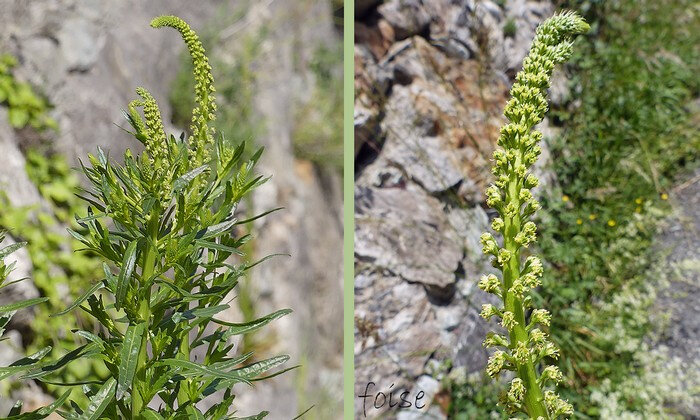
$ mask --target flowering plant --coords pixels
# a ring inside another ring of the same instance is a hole
[[[53,362],[35,362],[22,377],[71,388],[78,387],[91,402],[84,408],[71,401],[71,411],[57,411],[67,419],[162,419],[185,418],[210,419],[235,418],[231,412],[234,384],[247,384],[277,375],[289,369],[262,376],[289,360],[286,354],[252,362],[253,353],[233,355],[232,339],[255,331],[291,311],[284,309],[246,323],[233,323],[216,317],[230,307],[224,301],[248,270],[261,262],[247,262],[241,249],[250,238],[243,228],[246,224],[275,210],[241,220],[237,211],[240,201],[268,179],[253,172],[262,148],[245,160],[243,143],[233,147],[222,135],[216,136],[210,124],[215,118],[216,106],[210,65],[197,35],[183,20],[174,16],[161,16],[150,22],[153,28],[171,27],[179,31],[185,41],[194,65],[196,104],[192,117],[191,137],[166,135],[157,102],[145,88],[135,89],[140,98],[131,102],[125,114],[132,129],[130,133],[144,145],[146,151],[136,156],[128,149],[121,164],[114,163],[100,148],[82,168],[92,187],[79,195],[87,204],[86,217],[75,217],[81,229],[69,231],[85,248],[103,258],[104,278],[97,281],[73,303],[55,316],[62,316],[76,309],[86,312],[100,324],[97,331],[73,331],[86,343]],[[103,379],[71,383],[51,382],[51,375],[79,358],[93,358],[102,361],[111,375]],[[201,412],[196,403],[220,390],[222,397],[205,412]],[[68,397],[69,391],[52,406],[59,408]],[[10,368],[0,368],[0,375],[17,373]],[[262,412],[252,418],[261,419],[268,412]]]
[[[492,229],[503,236],[502,247],[490,232],[480,236],[484,254],[493,256],[493,265],[502,272],[501,278],[493,274],[483,276],[478,284],[481,289],[500,297],[503,307],[487,304],[483,305],[481,315],[486,319],[499,318],[507,336],[490,331],[484,342],[484,346],[500,348],[488,360],[487,373],[494,378],[504,370],[514,371],[515,375],[506,394],[502,398],[502,403],[510,413],[523,412],[533,419],[550,419],[573,414],[573,407],[551,390],[545,389],[546,385],[559,383],[563,376],[556,366],[547,366],[538,373],[537,367],[546,359],[558,357],[558,349],[549,341],[544,328],[549,326],[551,314],[545,309],[532,309],[531,290],[539,286],[543,268],[540,258],[530,255],[522,262],[522,250],[536,240],[536,225],[528,219],[539,209],[539,204],[530,190],[538,185],[538,178],[528,170],[536,161],[540,153],[541,133],[533,129],[543,118],[547,110],[546,93],[554,66],[567,60],[572,52],[572,36],[588,31],[589,27],[581,17],[572,12],[564,12],[552,16],[538,27],[530,50],[511,90],[512,99],[506,105],[504,113],[509,122],[502,128],[498,141],[499,148],[493,155],[495,163],[493,170],[496,180],[486,191],[488,205],[497,210],[499,216],[492,221]]]

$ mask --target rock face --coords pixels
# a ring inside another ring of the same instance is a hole
[[[222,43],[222,50],[234,55],[237,36],[258,24],[269,28],[255,70],[257,74],[253,107],[266,128],[257,142],[268,149],[259,170],[274,177],[252,199],[255,210],[286,207],[256,225],[255,258],[274,253],[289,253],[291,258],[279,258],[256,267],[252,280],[257,316],[285,307],[296,311],[271,326],[264,334],[267,347],[257,355],[291,354],[290,366],[301,363],[305,366],[252,388],[236,388],[238,416],[255,414],[264,409],[270,411],[269,419],[290,419],[315,403],[316,418],[340,418],[342,394],[342,204],[338,174],[294,158],[291,135],[298,105],[308,98],[312,79],[308,62],[312,49],[339,36],[333,27],[330,2],[321,1],[254,3],[232,27],[235,33]],[[169,91],[180,65],[184,44],[175,30],[149,28],[149,22],[155,15],[176,14],[202,33],[215,17],[231,15],[234,5],[239,11],[241,4],[215,0],[184,2],[127,0],[116,2],[99,1],[7,0],[0,9],[0,50],[12,53],[20,60],[15,75],[33,84],[55,108],[50,112],[60,125],[58,133],[48,135],[53,149],[66,155],[72,163],[101,147],[117,158],[128,147],[139,149],[139,144],[115,125],[125,125],[122,110],[135,95],[136,86],[146,86],[158,101],[166,124],[170,120]],[[13,130],[6,124],[6,111],[0,108],[0,182],[14,205],[41,205],[41,198],[24,173],[24,160],[21,150],[33,141],[31,133]],[[240,314],[233,310],[225,317],[240,322]],[[30,273],[31,267],[28,258],[19,254]]]
[[[466,373],[482,370],[488,356],[481,343],[488,328],[478,315],[482,304],[493,298],[475,287],[479,276],[493,269],[481,255],[480,234],[488,228],[489,218],[482,193],[490,181],[490,159],[503,120],[502,111],[512,79],[527,52],[536,26],[554,11],[550,2],[506,1],[503,8],[490,1],[431,1],[391,0],[367,8],[356,23],[355,64],[355,151],[356,157],[355,214],[355,337],[356,395],[362,395],[370,381],[374,391],[435,395],[431,370],[445,360]],[[392,411],[382,418],[420,418],[421,411],[431,418],[445,418],[435,403],[419,412],[407,410]],[[555,181],[540,165],[539,175],[545,185]],[[367,399],[367,417],[378,417],[383,410],[375,410]],[[355,410],[358,417],[363,415],[362,399],[355,398]]]

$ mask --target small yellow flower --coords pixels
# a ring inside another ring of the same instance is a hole
[[[607,223],[609,225],[607,226],[614,227],[616,224],[615,220],[610,219],[610,221],[609,219]]]
[[[567,195],[563,195],[562,197],[562,201],[567,202],[569,201],[569,196]]]
[[[581,225],[583,223],[582,218],[581,220],[580,218],[576,220],[577,225]]]
[[[597,216],[596,214],[590,214],[589,216],[589,220],[593,221],[594,220],[598,217]]]
[[[661,195],[661,199],[663,200],[667,200],[668,199],[668,195],[666,193],[662,193]]]
[[[640,198],[636,198],[635,201],[636,204],[641,205],[643,201],[641,197]]]
[[[636,207],[635,212],[637,213],[641,213],[641,209],[642,211],[641,207],[637,206],[639,207]]]

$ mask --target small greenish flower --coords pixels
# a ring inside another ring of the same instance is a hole
[[[508,397],[511,402],[515,403],[519,403],[523,400],[525,393],[525,388],[522,379],[518,378],[514,378],[511,383],[508,393]]]
[[[486,338],[483,343],[483,347],[507,347],[509,344],[508,340],[505,336],[492,332],[488,332]]]
[[[488,376],[495,377],[500,373],[504,366],[506,362],[506,356],[505,352],[499,350],[492,354],[489,359],[486,368]]]
[[[480,316],[487,320],[494,316],[500,316],[501,312],[491,304],[484,304],[481,311]]]

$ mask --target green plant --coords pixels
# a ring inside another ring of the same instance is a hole
[[[243,34],[240,40],[240,48],[236,49],[233,63],[213,53],[213,58],[215,65],[214,73],[218,81],[217,98],[222,107],[212,126],[228,140],[233,139],[241,139],[247,141],[250,149],[255,146],[255,138],[262,133],[263,123],[255,116],[254,105],[254,91],[257,78],[253,63],[258,56],[262,42],[268,29],[264,26],[252,34]],[[195,104],[194,85],[192,78],[192,62],[189,55],[185,55],[179,71],[173,83],[169,99],[173,109],[173,122],[180,125],[185,125]],[[256,313],[250,277],[246,274],[238,283],[237,304],[241,312],[243,321],[253,321],[256,317]],[[242,349],[261,347],[262,343],[258,342],[254,333],[244,335]],[[234,21],[242,19],[250,6],[245,2],[233,11],[233,15],[227,19]],[[212,45],[212,49],[216,50],[215,35],[212,31],[204,34],[202,43]],[[253,254],[256,240],[252,239],[243,246],[242,252]],[[243,197],[246,207],[252,208],[252,196]],[[242,159],[247,159],[252,152],[245,150]],[[213,27],[222,26],[222,22],[214,22]]]
[[[51,347],[46,347],[35,353],[15,361],[6,367],[0,367],[0,381],[12,376],[26,372],[38,366],[43,358],[51,349]],[[23,405],[21,401],[15,404],[10,411],[6,419],[43,419],[53,412],[64,403],[71,392],[66,392],[54,402],[48,406],[40,408],[30,413],[20,414]],[[44,297],[37,297],[4,305],[0,305],[0,341],[3,341],[2,335],[9,322],[18,310],[23,309],[45,302],[48,299]],[[26,279],[21,279],[5,284],[8,276],[15,266],[15,262],[6,265],[4,259],[9,255],[25,245],[26,243],[19,242],[0,248],[0,289]],[[0,243],[5,239],[5,232],[0,232]]]
[[[342,48],[342,44],[337,42],[330,46],[320,45],[315,52],[310,67],[315,77],[315,84],[311,99],[307,103],[300,107],[297,113],[297,123],[293,129],[292,136],[295,156],[312,161],[318,165],[329,167],[339,170],[342,166],[342,149],[343,145],[342,128],[342,78],[338,72]]]
[[[288,369],[261,376],[285,363],[289,357],[282,356],[251,362],[252,352],[233,356],[231,338],[250,333],[291,312],[284,309],[247,323],[233,323],[215,317],[230,306],[223,303],[245,272],[264,260],[248,263],[240,250],[250,237],[243,228],[246,224],[274,210],[239,221],[236,212],[240,200],[268,179],[253,173],[262,148],[243,161],[244,142],[232,148],[221,136],[215,137],[211,125],[216,113],[213,82],[207,57],[197,36],[185,22],[173,15],[153,19],[150,26],[177,28],[185,41],[194,65],[196,105],[192,113],[191,138],[166,136],[156,102],[146,89],[136,88],[141,99],[130,102],[126,115],[135,137],[145,145],[145,151],[137,156],[126,150],[123,165],[112,163],[102,150],[89,156],[90,166],[81,165],[92,187],[79,195],[88,204],[86,216],[77,218],[80,229],[69,231],[85,248],[103,258],[104,279],[96,282],[57,317],[79,308],[101,325],[97,333],[77,329],[74,334],[87,342],[53,363],[41,362],[22,378],[49,381],[50,376],[74,360],[96,357],[109,370],[105,379],[61,384],[68,387],[79,386],[91,403],[83,407],[71,402],[70,411],[60,411],[65,418],[124,418],[128,419],[199,418],[215,419],[231,418],[232,388],[237,383],[250,383],[280,374]],[[195,404],[216,391],[223,391],[223,398],[203,414]],[[157,396],[163,403],[156,409],[149,407]],[[239,263],[228,262],[230,258],[239,258]],[[262,412],[254,418],[263,418],[268,413]]]
[[[57,125],[55,121],[47,115],[49,107],[47,102],[41,97],[36,95],[31,87],[28,83],[17,81],[12,73],[12,69],[17,65],[17,60],[11,55],[3,53],[0,57],[0,103],[6,103],[8,107],[8,117],[10,125],[15,128],[22,128],[28,125],[38,130],[48,129],[57,129]]]
[[[78,214],[85,215],[82,203],[75,194],[79,185],[78,177],[70,168],[65,158],[57,154],[51,154],[47,157],[34,148],[26,152],[26,171],[29,178],[37,187],[46,205],[26,207],[13,207],[7,198],[0,193],[0,227],[12,230],[13,236],[27,242],[26,248],[32,263],[32,280],[42,296],[48,298],[47,302],[34,308],[32,332],[25,350],[32,353],[49,346],[53,349],[46,356],[54,359],[61,356],[63,349],[74,347],[78,342],[72,330],[79,329],[94,332],[95,323],[84,314],[76,313],[74,317],[57,318],[49,316],[59,311],[76,298],[98,278],[102,275],[102,264],[94,253],[77,252],[83,245],[65,231],[65,227],[80,228],[73,217]],[[72,382],[80,380],[95,380],[109,373],[98,360],[83,359],[71,364],[57,374],[61,382]],[[60,395],[61,387],[45,383],[48,392]],[[88,403],[77,396],[76,403]]]
[[[517,27],[515,20],[513,18],[509,18],[505,23],[503,29],[503,33],[505,37],[509,37],[512,38],[516,35]]]
[[[548,366],[538,373],[536,368],[544,359],[558,357],[558,350],[547,338],[547,334],[537,326],[549,326],[551,316],[546,309],[533,309],[526,323],[525,311],[533,306],[529,291],[539,285],[543,270],[542,262],[536,256],[529,255],[521,267],[522,249],[535,241],[536,229],[534,222],[528,220],[540,207],[530,190],[539,184],[537,178],[526,170],[535,163],[540,152],[538,144],[543,135],[532,128],[542,120],[547,109],[546,92],[554,66],[567,60],[572,52],[571,37],[590,29],[584,20],[574,13],[564,12],[551,17],[538,27],[529,55],[525,59],[511,91],[512,98],[503,111],[510,122],[502,128],[498,143],[502,148],[494,152],[496,182],[486,190],[487,204],[498,211],[499,215],[492,223],[493,230],[503,235],[503,243],[501,248],[490,233],[484,233],[481,238],[484,253],[494,257],[493,263],[502,273],[502,280],[493,274],[483,276],[479,283],[480,288],[499,297],[503,303],[502,309],[488,303],[482,307],[482,316],[487,320],[495,316],[501,319],[501,324],[508,332],[508,336],[490,332],[483,344],[489,347],[501,347],[506,350],[497,350],[489,359],[486,373],[495,378],[504,369],[515,371],[516,375],[501,402],[511,412],[521,411],[535,419],[547,419],[573,414],[573,407],[558,397],[554,391],[544,389],[545,384],[561,382],[562,376],[557,366]]]

